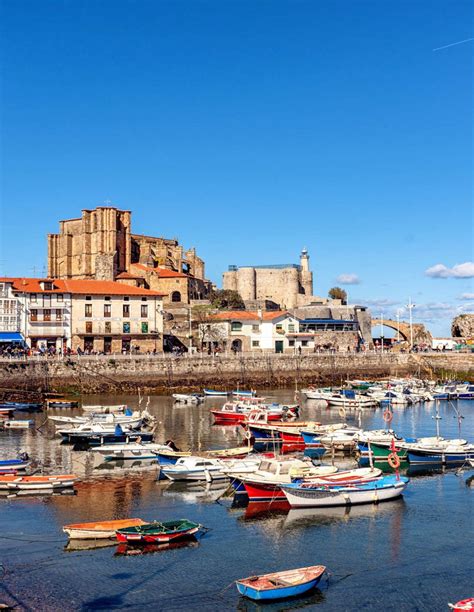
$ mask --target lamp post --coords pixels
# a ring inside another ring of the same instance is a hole
[[[193,354],[192,353],[192,308],[190,304],[189,309],[189,355]]]
[[[380,335],[381,337],[381,351],[382,355],[384,351],[384,338],[383,334],[384,316],[382,312],[381,314]]]
[[[412,314],[412,310],[415,306],[416,305],[411,302],[411,297],[409,297],[409,301],[406,307],[409,311],[409,316],[410,336],[410,349],[414,348],[413,347],[413,329]]]
[[[396,311],[397,323],[397,342],[401,341],[400,340],[400,332],[399,328],[400,322],[400,314],[402,310],[403,309],[398,308]]]

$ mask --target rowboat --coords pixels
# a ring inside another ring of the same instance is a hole
[[[10,475],[0,476],[0,489],[27,490],[51,490],[72,487],[77,479],[77,476],[73,474],[68,474],[66,475],[59,475],[41,476],[37,475],[29,476],[24,476]]]
[[[204,401],[204,397],[196,394],[172,394],[172,396],[176,404],[177,403],[192,404],[197,405]]]
[[[116,535],[118,541],[139,544],[143,543],[164,542],[168,542],[191,536],[198,532],[202,526],[186,519],[164,522],[155,522],[134,527],[130,527],[117,530]]]
[[[133,518],[131,519],[126,519],[105,521],[82,523],[65,525],[62,530],[68,535],[70,539],[88,540],[93,539],[100,539],[115,538],[117,530],[129,527],[135,527],[147,524],[141,519]]]
[[[372,481],[363,483],[331,487],[315,485],[303,482],[284,484],[281,487],[291,507],[310,507],[341,506],[356,504],[376,503],[388,500],[394,499],[402,494],[409,481],[406,477],[385,476]]]
[[[33,425],[33,421],[31,420],[8,420],[4,422],[4,427],[8,429],[27,429]]]
[[[0,404],[0,413],[7,409],[15,411],[33,412],[42,410],[42,403],[24,402],[6,402]]]
[[[205,396],[216,396],[220,397],[221,396],[225,396],[229,395],[229,392],[227,391],[220,391],[208,389],[204,389],[203,391]]]
[[[259,601],[266,600],[274,600],[285,599],[301,595],[316,587],[326,570],[325,566],[318,565],[283,571],[273,573],[250,577],[236,581],[236,585],[240,594],[250,599]]]
[[[247,456],[253,449],[249,446],[242,446],[239,447],[224,449],[209,450],[204,453],[207,457],[222,459],[230,459],[243,458]]]
[[[127,405],[114,405],[110,406],[96,405],[90,405],[88,406],[82,406],[83,412],[97,414],[116,414],[125,413],[128,407]]]
[[[157,459],[160,451],[165,451],[170,449],[167,445],[157,444],[150,442],[137,441],[120,444],[111,444],[98,446],[91,448],[92,452],[102,455],[106,461],[121,460],[153,459]]]
[[[9,472],[25,470],[30,464],[29,460],[19,458],[17,459],[0,460],[0,472],[4,474]]]

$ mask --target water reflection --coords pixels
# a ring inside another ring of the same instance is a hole
[[[248,612],[283,612],[302,609],[315,606],[325,602],[325,594],[319,589],[315,589],[311,591],[311,595],[306,595],[299,597],[295,597],[290,600],[271,602],[266,603],[262,602],[258,603],[241,596],[236,607],[237,611]]]
[[[162,552],[169,550],[184,548],[198,548],[200,544],[196,538],[190,537],[189,539],[177,542],[173,542],[158,544],[151,543],[149,544],[139,546],[135,546],[125,543],[118,545],[113,556],[137,556]]]

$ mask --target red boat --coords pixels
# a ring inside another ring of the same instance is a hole
[[[449,604],[449,607],[453,609],[454,611],[455,612],[469,612],[474,611],[474,598],[470,598],[459,601],[455,604]]]
[[[186,538],[195,534],[201,529],[201,525],[185,519],[180,519],[176,521],[156,522],[142,525],[134,527],[130,527],[117,530],[116,534],[118,542],[127,542],[133,544],[164,543]]]

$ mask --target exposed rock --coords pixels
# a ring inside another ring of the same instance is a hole
[[[451,332],[453,337],[467,338],[474,337],[474,314],[463,314],[458,316],[453,320],[451,328]]]

